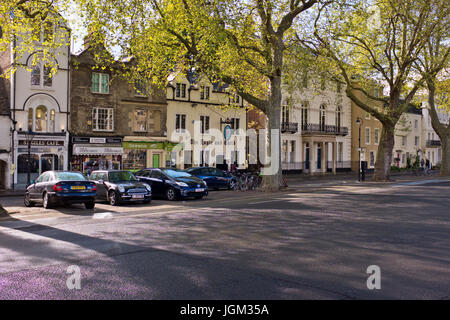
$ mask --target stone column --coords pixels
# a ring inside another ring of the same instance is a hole
[[[327,169],[328,151],[328,143],[326,142],[322,142],[322,165],[323,163],[321,170],[322,174],[323,174],[327,173]]]
[[[333,174],[336,174],[337,158],[337,142],[332,142],[332,170]]]

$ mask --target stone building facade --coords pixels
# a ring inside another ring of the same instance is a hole
[[[170,147],[167,142],[166,129],[167,105],[165,99],[164,90],[151,89],[145,82],[133,83],[124,78],[119,76],[121,67],[133,61],[116,62],[114,68],[100,69],[95,69],[94,48],[87,47],[83,52],[72,56],[71,73],[71,100],[72,110],[70,118],[71,146],[71,169],[87,173],[97,169],[117,169],[136,170],[148,167],[159,167],[165,164],[167,151]]]

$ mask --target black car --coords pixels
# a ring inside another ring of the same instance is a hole
[[[182,198],[193,197],[199,199],[208,194],[207,184],[200,179],[182,170],[170,168],[164,168],[158,169],[154,168],[152,169],[144,169],[137,172],[136,176],[140,181],[148,183],[151,185],[154,195],[167,198],[169,200],[176,200]]]
[[[209,189],[230,189],[230,184],[232,177],[224,171],[216,168],[210,167],[193,167],[195,168],[190,168],[185,171],[201,179],[207,183]]]
[[[31,184],[27,187],[24,198],[24,205],[31,208],[36,203],[42,203],[45,209],[58,204],[79,203],[83,203],[87,209],[93,209],[95,205],[95,198],[97,188],[95,184],[91,182],[80,172],[54,171],[46,171],[39,176],[35,181],[31,181]]]
[[[89,179],[97,185],[97,200],[107,200],[111,205],[116,206],[123,202],[130,202],[141,201],[144,203],[150,203],[152,199],[152,190],[149,184],[141,182],[129,171],[113,170],[108,171],[98,170],[91,173]]]

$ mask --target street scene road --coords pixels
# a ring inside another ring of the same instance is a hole
[[[156,199],[149,205],[137,204],[114,207],[99,202],[94,210],[86,210],[82,204],[46,210],[41,207],[24,208],[21,197],[0,198],[1,203],[8,213],[0,217],[0,299],[450,299],[450,180],[436,177],[397,180],[390,183],[356,183],[352,181],[339,181],[291,184],[285,191],[269,195],[261,192],[217,191],[201,200],[171,202]],[[368,266],[379,266],[381,289],[367,289]],[[72,273],[68,266],[78,266],[80,271],[80,288],[68,289],[67,282]]]

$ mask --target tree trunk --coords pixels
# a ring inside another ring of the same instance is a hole
[[[266,113],[268,119],[267,142],[266,149],[270,159],[270,165],[266,164],[262,170],[263,177],[261,189],[266,192],[275,192],[279,190],[281,185],[282,172],[281,163],[281,130],[280,132],[281,124],[281,77],[275,77],[271,82],[271,95],[269,101],[270,105]]]
[[[450,123],[446,127],[444,124],[440,123],[436,109],[435,102],[435,93],[436,89],[434,81],[427,81],[428,91],[428,97],[429,111],[431,119],[431,123],[434,130],[439,137],[441,142],[442,154],[442,158],[440,172],[440,176],[450,176]]]
[[[374,175],[372,181],[390,181],[390,175],[394,142],[394,135],[395,125],[383,123],[382,131],[376,159]]]
[[[442,152],[442,158],[441,162],[440,175],[443,176],[450,176],[450,134],[446,134],[448,135],[444,135],[440,136]]]

